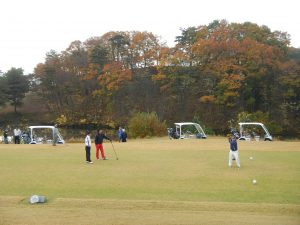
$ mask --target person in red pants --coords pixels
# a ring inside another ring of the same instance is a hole
[[[102,159],[105,160],[107,159],[104,152],[103,144],[103,140],[106,139],[110,141],[112,140],[104,134],[103,131],[104,130],[97,130],[97,133],[95,137],[96,153],[96,159],[99,160],[99,151],[100,149]]]

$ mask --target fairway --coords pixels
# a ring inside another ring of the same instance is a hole
[[[114,142],[114,146],[120,160],[116,160],[111,143],[105,143],[104,147],[109,160],[95,160],[95,146],[92,147],[92,158],[94,165],[85,163],[84,144],[46,145],[0,145],[0,224],[138,224],[300,224],[300,142],[292,141],[257,142],[239,141],[241,169],[237,169],[233,160],[233,168],[228,168],[228,147],[227,139],[210,137],[204,140],[195,139],[187,140],[171,140],[162,138],[130,140],[126,143]],[[34,194],[46,196],[48,200],[45,204],[29,205],[28,198]],[[257,180],[256,186],[252,182],[253,178]]]

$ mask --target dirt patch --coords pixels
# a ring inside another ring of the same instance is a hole
[[[144,201],[122,200],[98,199],[81,199],[59,198],[44,204],[31,205],[24,202],[22,197],[0,197],[0,213],[1,215],[0,224],[43,224],[47,225],[60,224],[104,224],[129,225],[143,224],[147,225],[158,224],[170,225],[185,224],[266,224],[299,224],[300,218],[300,205],[272,204],[255,204],[212,202],[195,202],[173,201]]]

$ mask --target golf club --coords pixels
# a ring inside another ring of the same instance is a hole
[[[116,157],[116,160],[118,160],[118,157],[113,144],[112,141],[110,141],[114,152]]]

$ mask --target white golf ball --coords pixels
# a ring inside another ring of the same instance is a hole
[[[254,158],[252,156],[248,158],[251,160]]]
[[[257,182],[255,179],[251,182],[254,184],[258,183]]]

